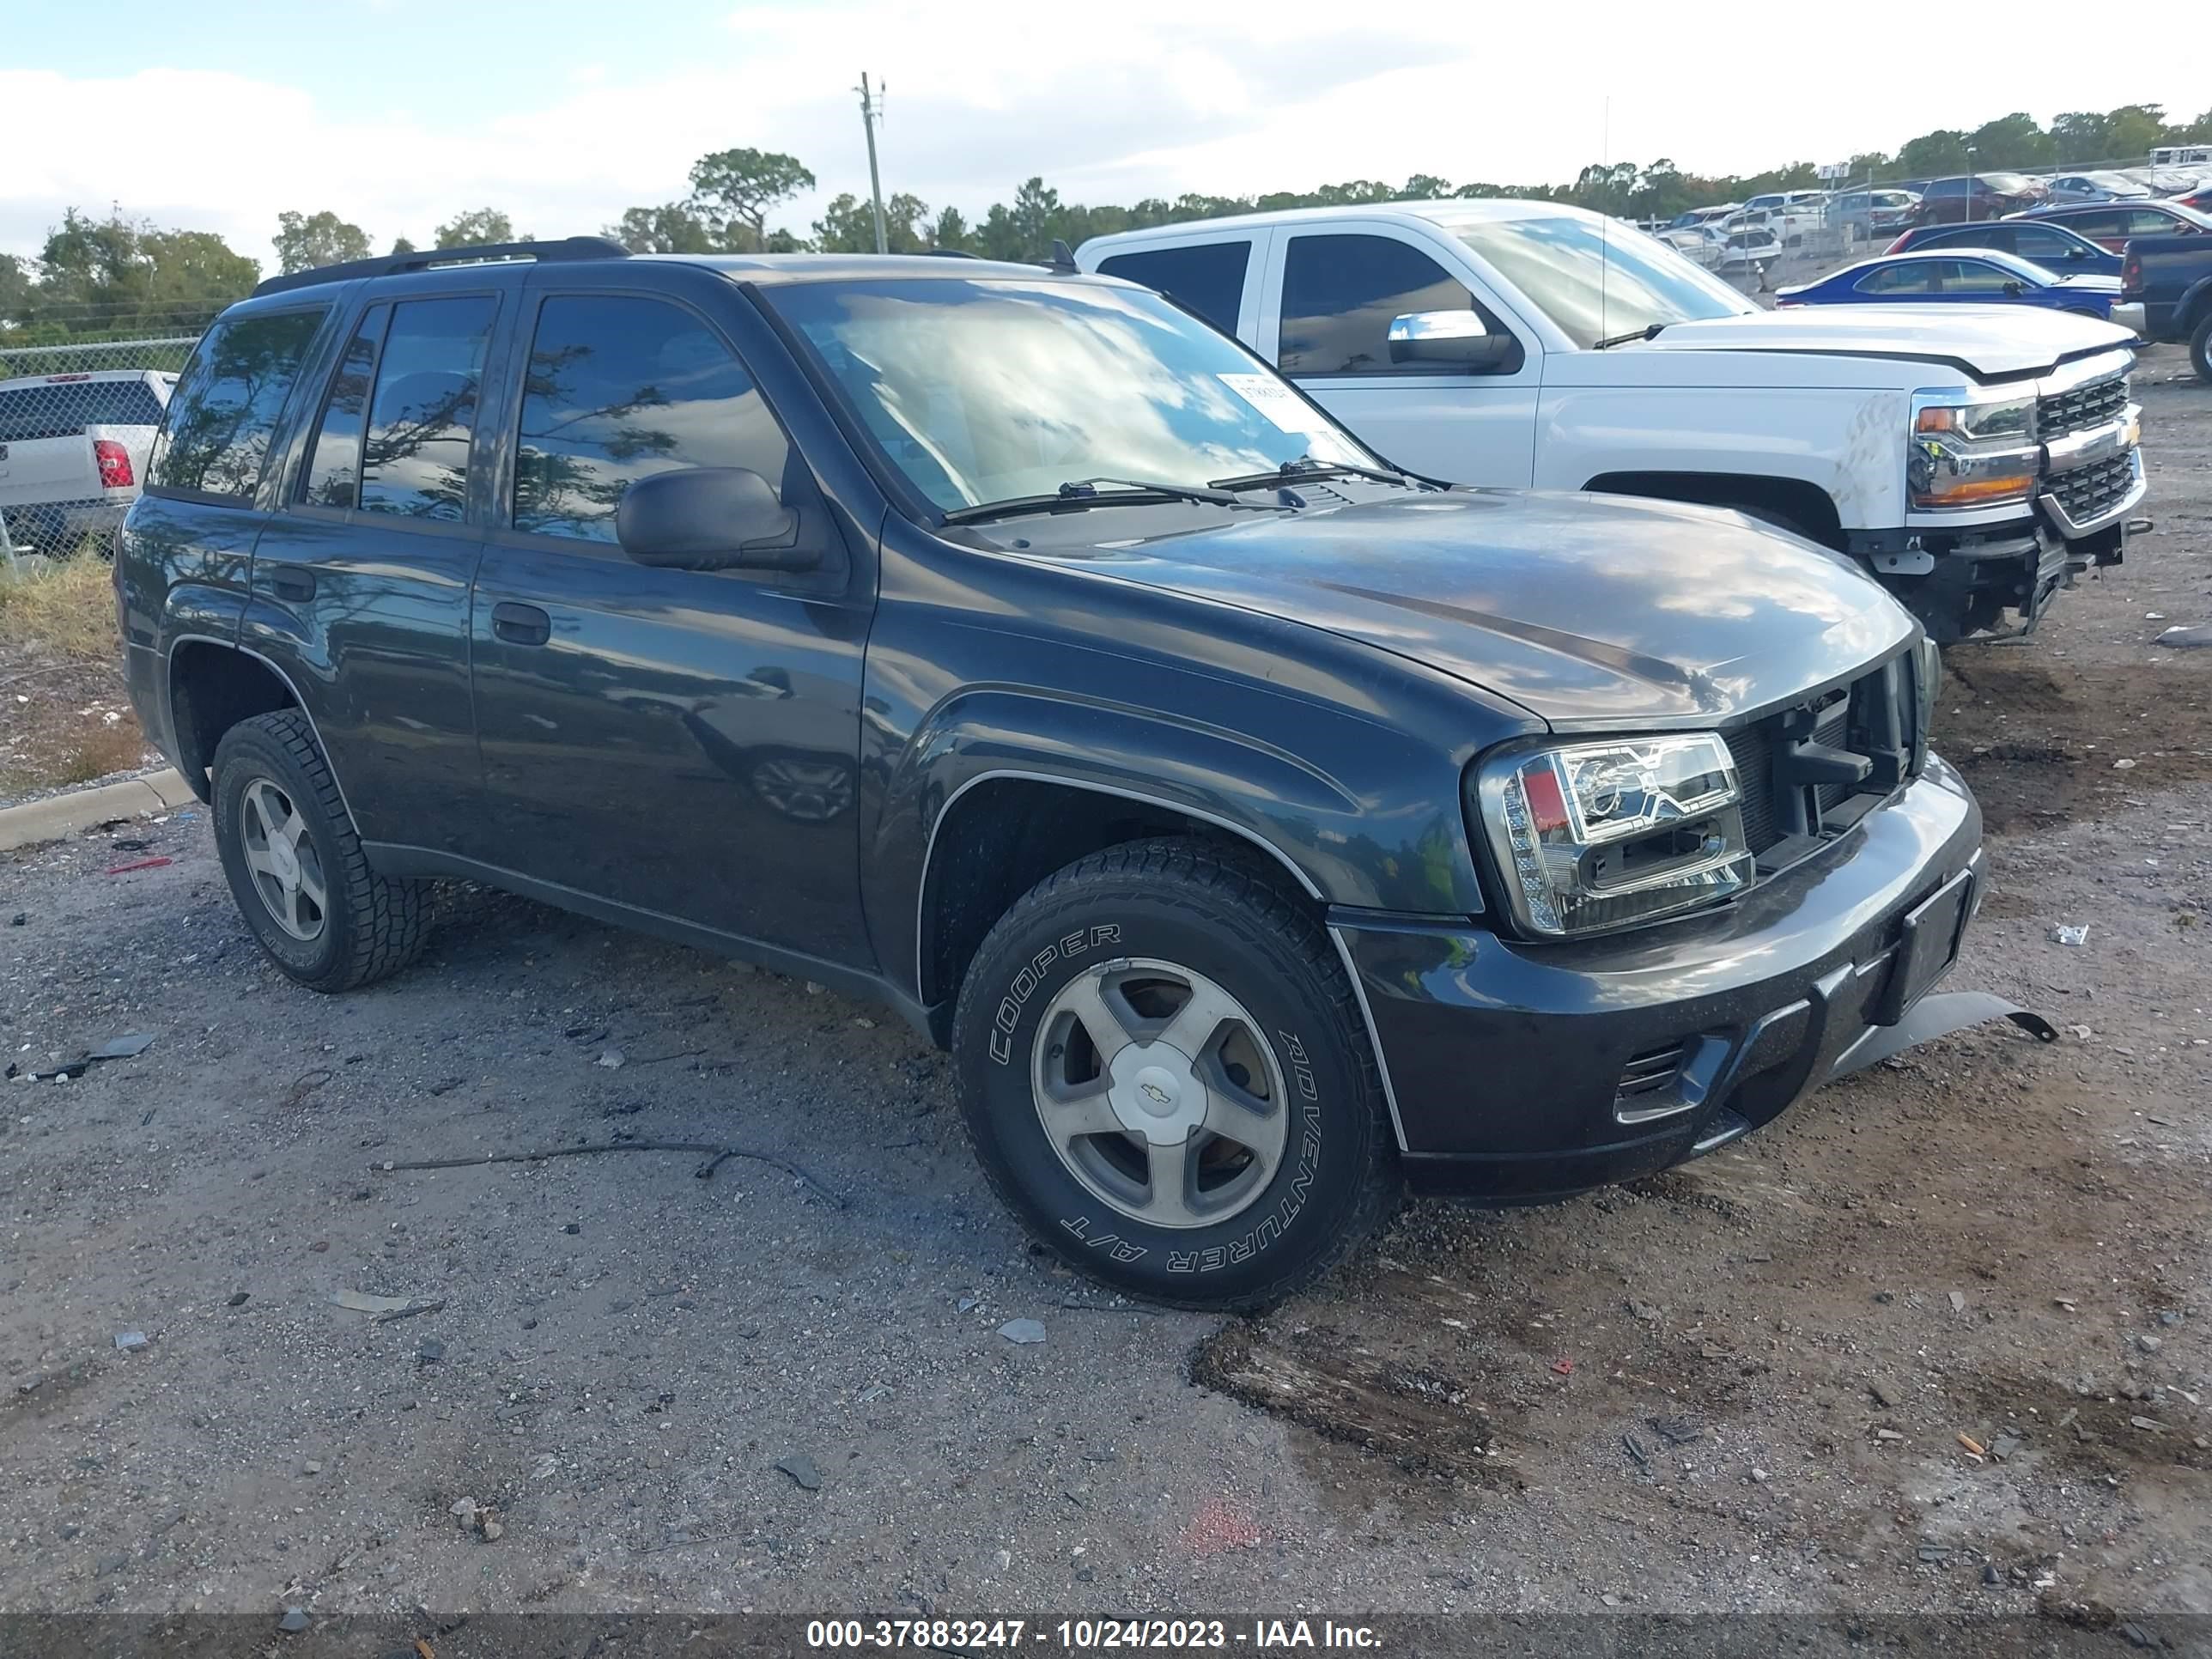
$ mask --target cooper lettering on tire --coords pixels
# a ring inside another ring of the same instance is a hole
[[[1374,1063],[1346,974],[1315,915],[1266,875],[1194,841],[1155,840],[1110,849],[1058,871],[1016,902],[988,936],[963,982],[953,1035],[967,1120],[981,1162],[997,1189],[1034,1233],[1077,1268],[1120,1290],[1183,1305],[1239,1308],[1266,1304],[1321,1274],[1382,1223],[1397,1193],[1396,1170]]]

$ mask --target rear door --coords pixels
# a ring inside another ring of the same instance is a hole
[[[428,293],[380,290],[356,312],[254,558],[248,641],[294,677],[312,700],[319,732],[364,841],[475,856],[485,848],[469,687],[469,591],[483,548],[483,502],[488,491],[475,435],[498,340],[514,308],[516,278],[488,276],[483,288]]]
[[[524,335],[528,366],[508,416],[499,516],[476,584],[471,624],[477,718],[495,860],[530,878],[614,906],[852,965],[871,961],[859,903],[859,736],[862,652],[873,605],[872,559],[854,549],[814,572],[652,568],[630,561],[616,541],[616,511],[631,482],[676,467],[744,467],[759,474],[798,512],[827,511],[811,473],[729,333],[673,284],[692,273],[638,273],[623,289],[576,285],[556,265],[535,281]]]
[[[1445,268],[1432,244],[1397,225],[1378,223],[1361,228],[1279,230],[1272,252],[1258,349],[1317,402],[1386,458],[1417,471],[1456,483],[1528,487],[1533,480],[1535,415],[1541,376],[1541,349],[1490,295],[1475,293],[1467,271]],[[1394,317],[1412,313],[1470,310],[1479,313],[1488,331],[1513,336],[1522,349],[1500,372],[1477,374],[1392,362],[1387,334]]]

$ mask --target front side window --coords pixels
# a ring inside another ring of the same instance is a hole
[[[1337,425],[1238,344],[1150,292],[1048,278],[940,278],[764,285],[761,295],[805,338],[883,459],[940,510],[1059,492],[1060,487],[1103,477],[1191,486],[1273,470],[1297,459],[1381,465]]]
[[[362,441],[358,503],[361,511],[444,522],[458,522],[465,517],[466,483],[483,364],[497,303],[489,295],[404,301],[395,306],[377,367],[369,422]]]
[[[1638,232],[1593,216],[1562,216],[1507,220],[1472,220],[1449,227],[1455,236],[1544,312],[1577,346],[1589,349],[1599,341],[1658,325],[1747,314],[1757,308],[1728,284],[1683,261],[1665,258],[1658,246]]]
[[[2050,265],[2070,258],[2081,251],[2079,243],[2049,227],[2022,225],[2010,230],[2012,251],[2037,264]]]
[[[1474,305],[1469,290],[1425,253],[1405,243],[1374,234],[1336,234],[1293,236],[1288,245],[1284,270],[1278,365],[1285,374],[1383,374],[1395,372],[1438,373],[1436,364],[1393,365],[1388,346],[1389,324],[1400,314],[1431,311],[1466,311]]]
[[[1252,244],[1240,240],[1117,254],[1101,262],[1100,272],[1134,282],[1169,295],[1230,334],[1237,331]]]
[[[513,507],[514,527],[520,531],[612,544],[619,501],[630,483],[678,468],[742,467],[760,474],[781,496],[790,451],[787,441],[755,385],[728,346],[690,312],[665,301],[617,295],[550,296],[540,307],[528,365],[518,439]]]
[[[1948,294],[1972,295],[2002,295],[2008,284],[2021,283],[2021,277],[1991,264],[1978,261],[1962,260],[1948,264],[1942,284],[1943,291]]]
[[[175,389],[149,460],[149,484],[156,489],[233,500],[250,499],[258,485],[278,420],[310,345],[327,312],[319,309],[252,314],[215,324],[200,343]]]

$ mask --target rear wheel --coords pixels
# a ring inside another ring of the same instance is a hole
[[[1317,921],[1264,877],[1191,842],[1155,841],[1113,848],[1061,869],[1016,903],[988,937],[963,983],[953,1033],[964,1112],[981,1164],[1001,1197],[1037,1237],[1079,1270],[1121,1291],[1182,1306],[1238,1309],[1266,1305],[1324,1273],[1384,1221],[1398,1194],[1394,1146],[1371,1052],[1345,969]]]
[[[396,972],[417,954],[427,933],[426,884],[379,877],[369,866],[307,717],[295,709],[256,716],[232,726],[218,744],[212,766],[214,821],[218,852],[242,918],[270,958],[289,977],[311,988],[327,993],[350,989]]]
[[[2190,359],[2195,372],[2201,380],[2212,383],[2212,307],[2209,307],[2197,322],[2189,342]]]

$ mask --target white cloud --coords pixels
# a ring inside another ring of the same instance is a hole
[[[1665,7],[1585,3],[1571,15],[1407,0],[1383,12],[1296,0],[1261,7],[1205,0],[1120,0],[1109,10],[1001,1],[843,0],[842,4],[743,4],[671,71],[630,80],[595,67],[588,43],[541,39],[533,74],[488,82],[483,115],[340,117],[311,88],[205,70],[155,70],[106,77],[46,69],[0,69],[0,103],[15,135],[0,183],[0,250],[33,252],[68,205],[101,212],[111,201],[166,225],[211,229],[264,262],[278,211],[329,208],[368,228],[380,246],[485,204],[543,236],[597,229],[628,206],[680,198],[694,157],[735,143],[790,151],[815,169],[823,187],[778,217],[801,230],[830,193],[866,189],[855,86],[863,67],[888,84],[884,185],[975,216],[1036,173],[1076,201],[1302,187],[1358,176],[1401,180],[1415,171],[1502,182],[1563,179],[1601,155],[1725,172],[1890,147],[1941,122],[1970,125],[2019,107],[2038,115],[2153,99],[2191,115],[2208,97],[2180,58],[2055,53],[2037,17],[2079,18],[2026,0],[1956,52],[1939,51],[1924,7],[1863,5],[1842,34],[1769,9],[1708,9],[1686,27]],[[70,142],[66,134],[106,131],[136,141]]]

